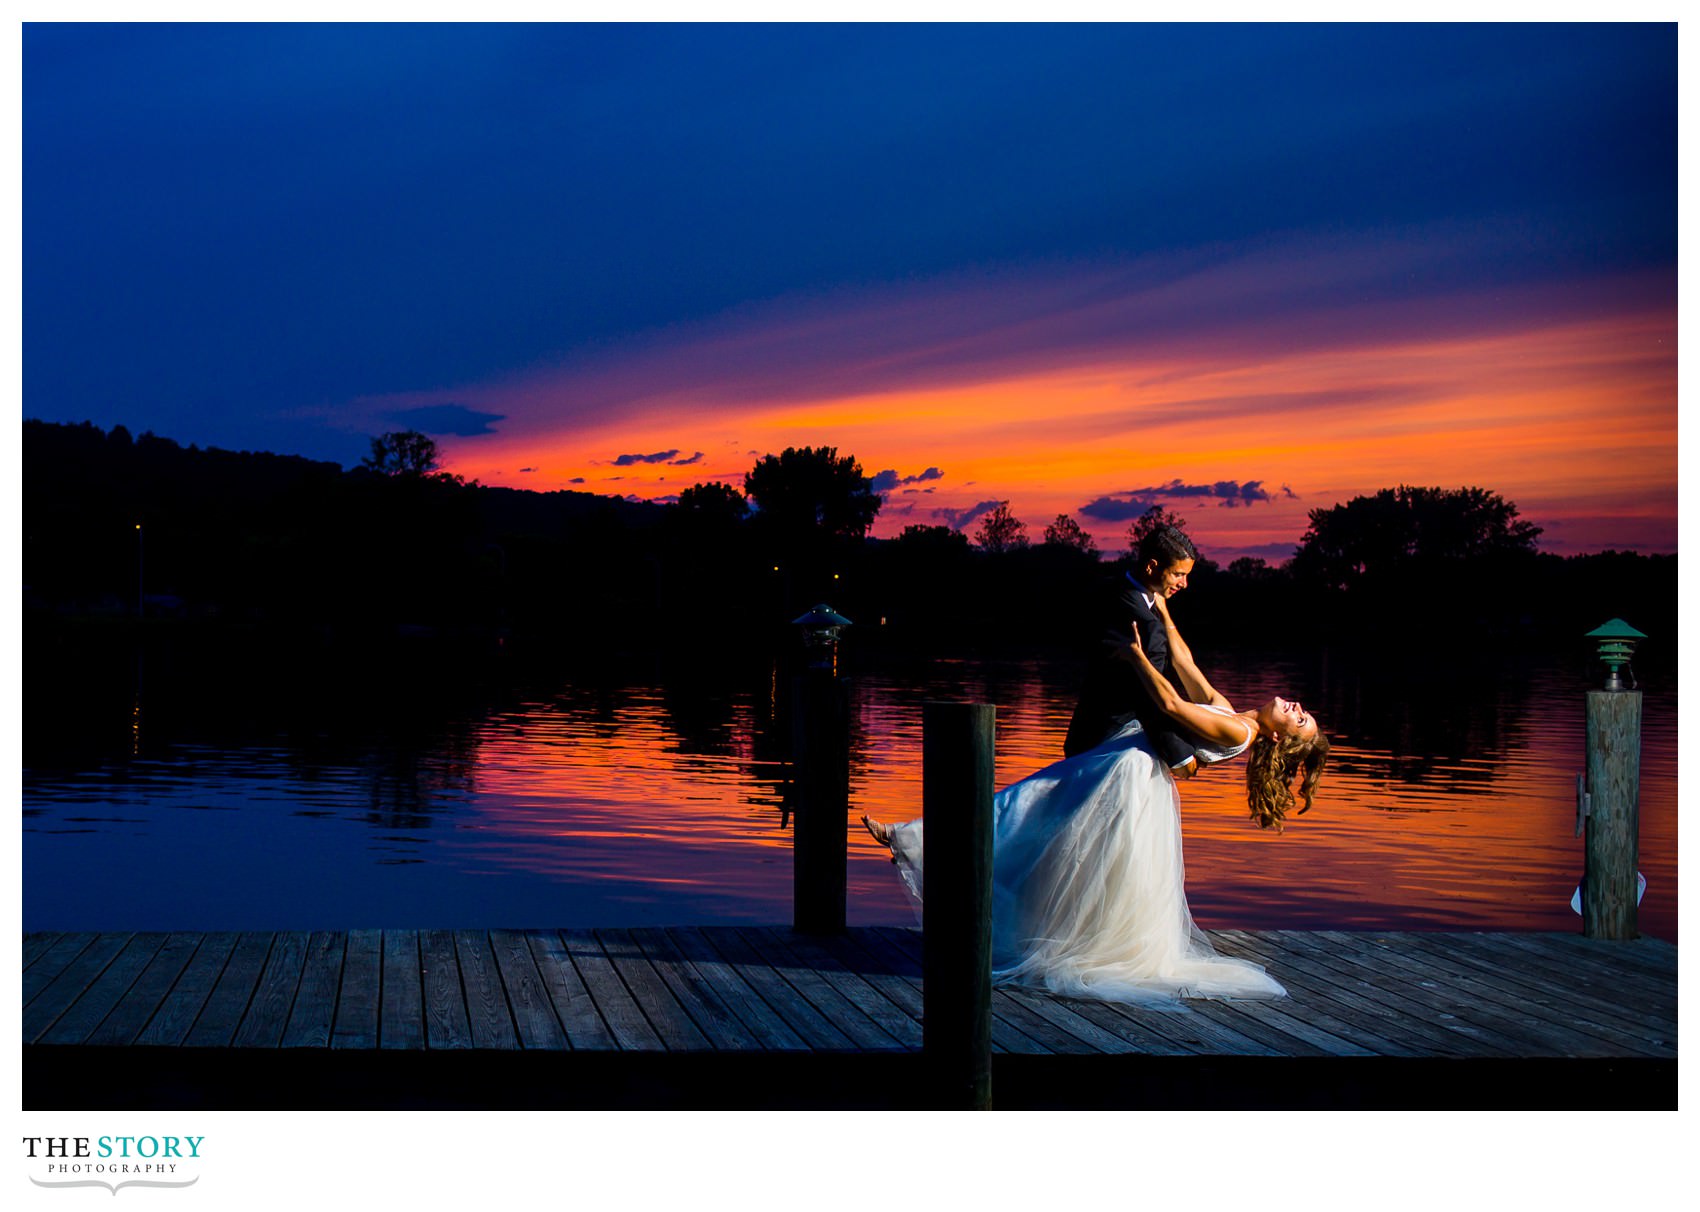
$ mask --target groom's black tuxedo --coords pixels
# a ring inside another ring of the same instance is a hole
[[[1131,626],[1138,627],[1141,645],[1153,665],[1180,688],[1169,666],[1168,635],[1159,617],[1145,601],[1138,585],[1125,575],[1100,598],[1110,606],[1089,624],[1102,639],[1091,660],[1065,742],[1065,756],[1072,756],[1098,745],[1123,727],[1131,718],[1139,718],[1159,758],[1172,768],[1194,756],[1194,742],[1158,706],[1146,690],[1134,666],[1121,654],[1132,641]]]

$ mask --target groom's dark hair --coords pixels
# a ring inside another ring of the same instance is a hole
[[[1166,569],[1186,559],[1197,560],[1198,556],[1195,546],[1182,530],[1171,524],[1163,524],[1148,532],[1140,541],[1137,552],[1137,562],[1142,569],[1149,561],[1155,561],[1159,570]]]

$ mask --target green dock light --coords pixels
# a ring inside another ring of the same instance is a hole
[[[1598,644],[1598,657],[1606,664],[1608,673],[1605,690],[1619,691],[1624,689],[1620,674],[1621,668],[1628,664],[1638,641],[1648,637],[1619,618],[1614,618],[1587,634],[1587,638],[1595,639]]]
[[[836,665],[836,647],[842,628],[852,625],[850,620],[836,613],[827,604],[817,604],[809,611],[792,622],[802,630],[804,644],[811,668],[830,669]]]

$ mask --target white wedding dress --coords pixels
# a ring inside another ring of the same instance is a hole
[[[1219,955],[1193,921],[1185,897],[1179,794],[1173,775],[1153,754],[1137,719],[1095,748],[1042,769],[999,792],[994,798],[993,981],[1038,987],[1071,996],[1133,1003],[1178,1005],[1179,998],[1278,998],[1286,990],[1255,963]],[[891,826],[890,845],[903,879],[918,901],[923,891],[923,821]],[[1200,747],[1200,764],[1236,757],[1250,745],[1250,729],[1246,741],[1233,748]]]

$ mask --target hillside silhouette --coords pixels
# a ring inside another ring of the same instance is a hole
[[[879,504],[853,460],[828,448],[768,456],[748,478],[751,501],[733,485],[697,485],[668,506],[573,491],[541,492],[486,486],[439,474],[390,474],[283,455],[185,447],[166,437],[30,420],[23,423],[23,581],[27,641],[70,625],[244,631],[335,647],[421,640],[542,653],[667,652],[701,657],[785,644],[791,619],[821,600],[855,620],[854,647],[929,652],[1087,649],[1086,610],[1128,567],[1127,553],[1092,553],[1064,517],[1044,529],[1052,541],[1029,543],[1011,514],[977,543],[950,528],[912,526],[892,540],[865,536]],[[1462,672],[1492,651],[1554,645],[1585,650],[1581,634],[1616,615],[1650,634],[1641,660],[1675,658],[1676,557],[1614,551],[1566,558],[1540,552],[1512,505],[1481,489],[1436,490],[1399,487],[1312,514],[1312,527],[1287,565],[1202,559],[1176,609],[1195,645],[1207,650],[1252,636],[1265,649],[1393,645]],[[854,494],[844,521],[829,531],[808,526],[825,491]],[[799,521],[779,507],[805,488],[818,494]]]

